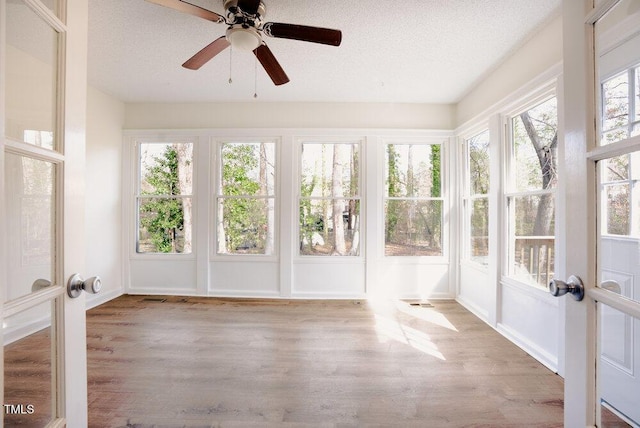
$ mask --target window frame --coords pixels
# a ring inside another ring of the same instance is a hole
[[[280,200],[279,196],[280,188],[280,153],[281,139],[276,137],[257,135],[256,136],[218,137],[212,139],[211,143],[212,151],[211,156],[210,181],[213,187],[209,193],[210,202],[211,218],[209,225],[210,249],[209,247],[210,259],[214,261],[274,261],[278,259],[280,248]],[[229,199],[228,195],[222,195],[222,150],[225,144],[247,144],[250,143],[272,143],[274,147],[274,195],[262,195],[258,196],[252,195],[234,195],[230,199],[273,199],[274,215],[273,248],[272,254],[246,254],[222,253],[218,252],[218,200],[223,199]]]
[[[531,289],[547,292],[549,286],[522,280],[512,273],[515,262],[516,223],[515,208],[515,201],[519,198],[540,196],[549,194],[553,196],[554,212],[553,255],[554,259],[554,272],[558,270],[558,205],[558,190],[560,183],[551,189],[518,190],[515,172],[517,168],[515,153],[513,129],[513,120],[522,113],[530,110],[554,98],[556,99],[556,114],[557,126],[556,131],[560,139],[561,119],[559,105],[560,100],[555,82],[535,92],[532,96],[522,99],[509,110],[501,114],[501,123],[504,134],[502,148],[503,153],[502,188],[501,203],[503,212],[502,233],[502,241],[503,247],[501,269],[502,282],[522,285]],[[562,179],[558,170],[558,183]]]
[[[364,180],[366,164],[365,138],[356,136],[336,136],[327,135],[323,136],[306,136],[296,138],[297,155],[296,162],[296,175],[295,201],[292,207],[296,221],[296,226],[292,230],[296,249],[294,253],[295,260],[317,262],[324,261],[334,263],[348,263],[352,261],[360,261],[365,259],[366,241],[366,202],[364,194],[366,184]],[[299,211],[303,197],[301,193],[303,166],[303,148],[305,144],[321,145],[326,144],[334,144],[357,145],[360,163],[357,175],[358,185],[356,194],[337,198],[332,196],[324,197],[305,197],[309,200],[328,200],[341,199],[345,201],[355,200],[359,201],[359,213],[360,219],[358,227],[359,242],[358,255],[336,255],[302,254],[300,248],[301,226],[299,216]]]
[[[420,263],[425,262],[435,264],[449,263],[449,226],[448,213],[452,212],[449,202],[450,183],[449,178],[449,145],[453,143],[449,137],[409,138],[393,138],[385,139],[381,142],[382,158],[382,164],[380,181],[381,191],[381,226],[378,238],[381,245],[380,253],[384,260],[396,263]],[[385,207],[388,200],[440,201],[442,206],[441,225],[441,255],[386,255],[386,218]],[[386,179],[388,172],[387,149],[389,145],[419,145],[440,146],[440,197],[388,197]]]
[[[460,259],[461,263],[467,263],[484,270],[488,270],[490,262],[491,254],[490,224],[491,222],[491,195],[493,191],[491,171],[492,163],[491,149],[492,139],[491,130],[488,123],[486,123],[460,135],[462,160],[461,189],[461,215],[462,223],[461,232]],[[486,151],[489,159],[487,174],[489,177],[489,185],[486,193],[478,193],[472,192],[471,177],[470,152],[470,146],[469,142],[473,139],[479,137],[486,133],[488,142]],[[485,200],[489,211],[488,213],[487,238],[488,251],[485,264],[473,259],[472,260],[471,229],[471,218],[473,211],[473,203],[478,200]]]
[[[159,260],[177,259],[186,261],[196,259],[198,235],[197,230],[197,208],[198,164],[198,137],[192,135],[176,136],[152,136],[140,138],[134,138],[132,147],[133,155],[131,160],[133,176],[131,181],[133,185],[133,191],[131,208],[132,212],[132,235],[129,241],[130,249],[130,255],[132,259]],[[180,199],[190,197],[192,204],[192,238],[191,242],[192,250],[187,253],[138,252],[139,240],[139,228],[140,200],[151,196],[159,198],[168,197],[164,195],[141,195],[142,174],[141,163],[141,150],[143,144],[178,144],[180,143],[192,143],[192,184],[191,195],[167,195],[172,199]]]

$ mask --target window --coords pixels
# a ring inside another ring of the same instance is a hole
[[[359,256],[360,250],[360,144],[353,142],[328,143],[324,142],[306,142],[302,144],[299,208],[299,232],[300,254],[304,256]]]
[[[506,186],[508,190],[506,196],[509,233],[509,265],[508,276],[526,283],[546,287],[554,273],[555,215],[555,191],[557,184],[557,107],[555,98],[551,98],[510,118],[510,169]]]
[[[192,143],[180,142],[182,143],[139,143],[139,173],[136,199],[137,213],[137,253],[192,253],[193,147]]]
[[[465,166],[465,185],[463,202],[465,229],[464,259],[485,265],[488,263],[489,248],[488,244],[489,228],[489,200],[488,196],[490,180],[489,131],[486,130],[464,141]]]
[[[443,256],[442,230],[443,218],[442,178],[441,169],[442,165],[441,144],[387,144],[385,164],[385,202],[384,206],[385,224],[385,256]]]
[[[276,143],[267,141],[252,141],[250,142],[223,142],[220,146],[219,158],[220,160],[216,202],[217,224],[217,254],[242,255],[274,255],[275,235],[275,213]]]
[[[635,66],[604,81],[601,86],[602,100],[602,127],[601,144],[604,145],[619,141],[633,136],[640,135],[640,66]]]

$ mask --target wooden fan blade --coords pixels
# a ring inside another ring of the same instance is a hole
[[[146,1],[163,6],[185,13],[218,23],[226,22],[225,21],[224,17],[214,12],[192,4],[179,0],[146,0]]]
[[[222,36],[211,43],[205,47],[184,63],[182,66],[189,69],[193,70],[197,70],[214,57],[225,49],[230,46],[230,43],[227,41],[225,36]]]
[[[260,4],[261,0],[238,0],[237,5],[241,10],[247,13],[252,14],[256,14],[258,11]]]
[[[291,24],[267,22],[263,27],[264,33],[271,37],[297,40],[337,46],[341,45],[342,34],[340,30]]]
[[[255,55],[262,65],[265,70],[272,80],[275,85],[279,85],[286,84],[290,80],[280,65],[271,51],[266,44],[262,44],[253,51]]]

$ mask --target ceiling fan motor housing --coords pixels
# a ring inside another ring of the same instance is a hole
[[[224,10],[227,11],[227,18],[231,18],[238,13],[238,6],[239,0],[223,0]],[[257,15],[259,19],[264,19],[266,12],[266,8],[264,2],[260,1],[257,11],[256,15]],[[233,23],[233,19],[229,21]],[[243,11],[246,13],[248,11]]]

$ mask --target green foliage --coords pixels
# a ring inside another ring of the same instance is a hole
[[[145,186],[144,195],[166,196],[155,198],[144,198],[140,208],[140,226],[145,229],[153,246],[153,252],[169,253],[178,251],[178,236],[184,225],[184,215],[181,199],[166,197],[180,194],[178,173],[178,157],[177,152],[173,146],[168,146],[162,155],[153,157],[154,165],[148,169],[143,179]]]
[[[254,196],[260,193],[260,185],[259,176],[251,177],[251,171],[255,172],[260,164],[259,144],[223,144],[222,153],[222,195],[227,196],[240,196],[236,198],[226,198],[222,201],[223,207],[223,224],[227,247],[230,252],[243,251],[255,251],[256,248],[263,249],[266,238],[266,229],[262,226],[267,225],[266,200],[247,197],[242,196]]]
[[[431,145],[431,158],[432,174],[432,178],[431,197],[441,197],[441,145]]]

